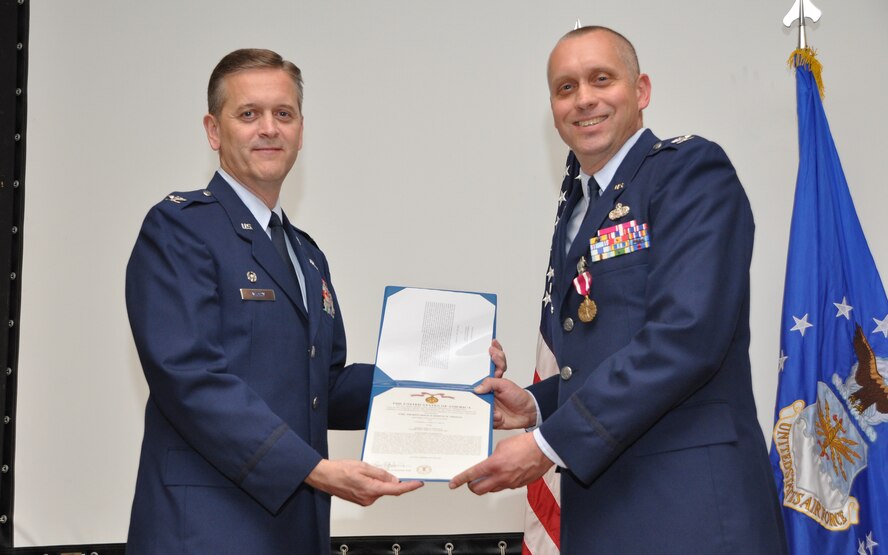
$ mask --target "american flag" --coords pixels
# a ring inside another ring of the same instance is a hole
[[[554,465],[545,475],[527,486],[527,501],[522,554],[527,555],[557,555],[560,551],[560,475],[556,473]],[[554,308],[551,303],[552,286],[554,275],[550,252],[550,261],[546,275],[545,290],[542,301],[542,308],[534,377],[534,383],[558,374],[558,365],[551,348],[550,321],[554,313]],[[563,183],[559,194],[556,221],[556,227],[562,217],[571,217],[562,213],[568,204],[567,198],[579,185],[579,163],[572,152],[567,159]]]
[[[524,531],[523,554],[538,555],[552,555],[560,553],[560,475],[556,473],[554,465],[545,475],[527,486],[527,502]],[[557,373],[557,363],[542,331],[539,336],[537,348],[537,361],[534,376],[534,383]]]

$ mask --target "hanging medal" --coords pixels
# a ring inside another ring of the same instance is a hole
[[[584,299],[580,304],[578,311],[578,316],[581,321],[585,323],[591,322],[595,317],[597,313],[597,307],[595,302],[589,298],[589,294],[592,282],[592,277],[590,271],[582,271],[573,281],[574,287],[578,294],[582,295]]]

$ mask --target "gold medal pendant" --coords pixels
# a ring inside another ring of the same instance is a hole
[[[578,310],[578,316],[581,321],[585,323],[591,322],[597,316],[597,306],[595,302],[587,296],[581,303]]]

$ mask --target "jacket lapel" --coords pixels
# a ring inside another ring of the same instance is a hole
[[[283,213],[283,220],[284,228],[302,271],[304,280],[306,308],[309,324],[309,337],[314,339],[319,322],[319,316],[322,311],[319,299],[322,289],[321,282],[322,278],[320,270],[312,256],[288,219],[286,213]],[[302,307],[301,298],[299,307]]]
[[[264,269],[280,289],[287,296],[303,317],[307,317],[302,301],[301,291],[296,278],[278,254],[270,240],[263,229],[237,195],[217,172],[207,188],[212,195],[216,198],[228,215],[235,233],[251,244],[251,253],[256,263]]]
[[[582,196],[580,180],[576,179],[575,184],[571,186],[570,193],[556,225],[552,248],[552,264],[555,271],[555,278],[563,277],[565,264],[568,257],[565,251],[566,234],[569,221],[576,205]],[[559,292],[563,289],[556,288]]]

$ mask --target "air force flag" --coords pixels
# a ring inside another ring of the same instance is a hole
[[[790,549],[795,553],[830,553],[878,555],[879,541],[888,555],[888,357],[888,299],[855,211],[814,79],[820,67],[811,50],[797,50],[791,60],[796,68],[800,158],[788,253],[781,331],[780,376],[770,457],[780,496]]]

